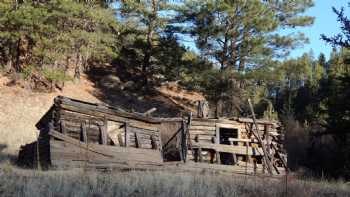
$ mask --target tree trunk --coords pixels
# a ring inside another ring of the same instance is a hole
[[[21,38],[19,38],[17,42],[16,51],[16,59],[15,68],[16,72],[21,72],[22,70],[21,61],[20,63],[21,49]]]
[[[81,72],[80,59],[80,55],[81,54],[77,53],[76,58],[75,69],[74,74],[74,78],[76,79],[80,79]]]
[[[144,85],[146,88],[147,90],[149,87],[149,81],[148,76],[149,78],[149,68],[151,64],[150,60],[153,52],[153,38],[155,21],[157,17],[157,9],[158,11],[157,3],[158,5],[157,0],[152,0],[152,13],[150,17],[149,16],[149,21],[147,37],[147,45],[145,51],[142,68],[142,72],[144,77]]]
[[[227,67],[227,64],[228,60],[227,62],[228,56],[227,58],[228,42],[228,38],[227,38],[228,36],[226,32],[225,31],[225,36],[223,44],[223,48],[221,60],[221,70],[222,70],[226,69],[224,68]]]

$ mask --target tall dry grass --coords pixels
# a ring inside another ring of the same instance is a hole
[[[0,171],[0,196],[32,196],[59,197],[63,196],[90,197],[111,196],[146,197],[153,196],[180,197],[185,196],[194,197],[231,196],[250,197],[254,196],[265,197],[283,196],[314,197],[343,197],[350,196],[350,185],[339,182],[327,182],[304,180],[288,180],[287,188],[284,180],[238,176],[233,176],[213,174],[197,174],[161,172],[142,172],[138,171],[106,173],[86,172],[82,170],[60,171],[52,171],[44,172],[29,170],[16,169],[9,165],[3,165]]]

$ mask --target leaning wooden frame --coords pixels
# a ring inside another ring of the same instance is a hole
[[[234,166],[239,172],[243,172],[247,174],[259,174],[282,175],[286,174],[288,170],[286,162],[287,158],[286,154],[283,148],[283,137],[278,122],[256,120],[256,124],[252,119],[242,118],[216,119],[193,118],[190,125],[188,125],[187,140],[187,162],[203,163],[230,166]]]
[[[150,109],[145,113],[130,113],[116,107],[85,102],[60,96],[55,98],[54,104],[35,126],[40,130],[39,140],[21,147],[18,160],[21,165],[45,169],[58,168],[86,168],[107,170],[120,169],[160,170],[189,171],[216,171],[256,175],[260,174],[281,175],[287,173],[286,156],[283,147],[283,136],[279,122],[270,121],[245,118],[226,118],[212,119],[205,117],[195,118],[191,115],[187,118],[178,117],[174,118],[158,118],[150,117]]]

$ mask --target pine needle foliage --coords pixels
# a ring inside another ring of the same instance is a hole
[[[8,65],[9,69],[18,72],[28,71],[25,67],[31,65],[36,74],[32,73],[34,75],[40,75],[45,78],[45,67],[52,69],[68,70],[69,66],[69,62],[73,60],[76,66],[86,63],[90,60],[95,61],[107,61],[116,56],[118,51],[116,45],[117,41],[118,25],[114,15],[114,11],[110,8],[102,7],[100,1],[91,1],[83,2],[71,0],[29,1],[17,2],[9,0],[5,0],[0,3],[0,39],[1,45],[0,49],[1,53],[2,63]]]

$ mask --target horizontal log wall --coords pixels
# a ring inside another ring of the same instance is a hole
[[[86,128],[87,142],[89,143],[102,144],[102,129],[106,128],[107,138],[107,145],[125,146],[125,123],[129,124],[127,136],[129,142],[128,146],[149,149],[157,147],[161,147],[160,133],[156,126],[160,124],[141,122],[143,121],[114,116],[106,121],[104,117],[91,115],[94,113],[81,110],[85,113],[80,112],[76,108],[74,112],[69,110],[71,106],[67,106],[64,108],[61,106],[56,106],[54,122],[55,129],[65,133],[65,134],[79,140],[83,140],[82,131],[83,124]],[[136,143],[136,133],[138,133],[140,137],[139,144]],[[155,139],[153,143],[152,139]]]
[[[63,141],[53,140],[50,141],[50,148],[51,160],[52,166],[57,168],[72,167],[86,167],[109,168],[137,168],[150,165],[159,166],[163,164],[161,156],[159,151],[155,150],[148,150],[132,148],[118,147],[114,146],[96,145],[92,144],[88,145],[74,139],[73,140],[67,139],[67,141]]]

